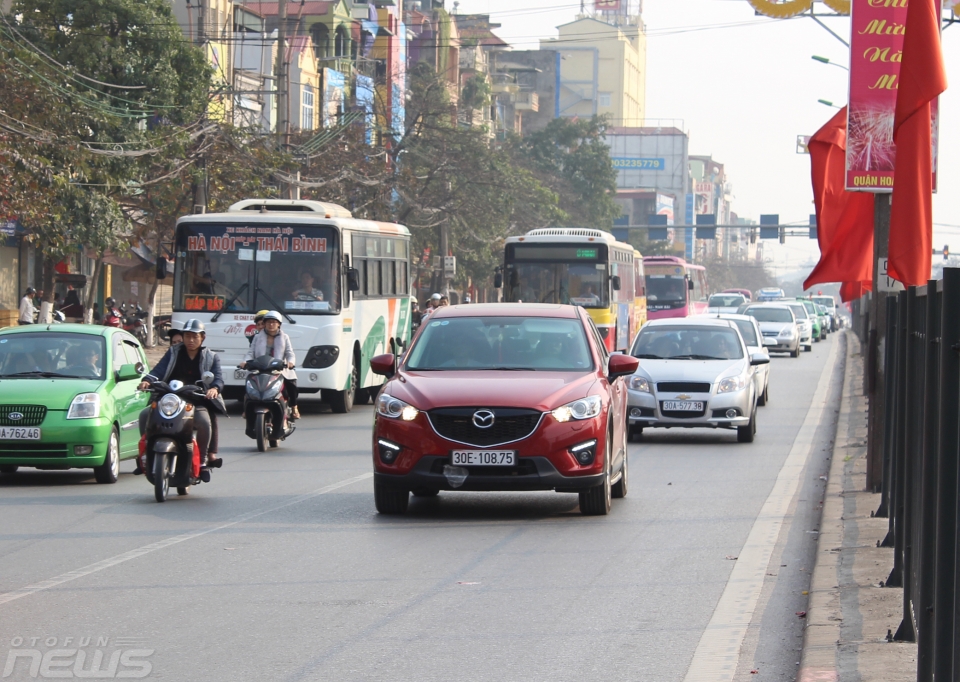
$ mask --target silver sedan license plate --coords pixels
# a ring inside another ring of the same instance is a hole
[[[42,437],[40,428],[18,427],[0,427],[0,440],[38,440]]]
[[[663,411],[676,411],[680,412],[685,411],[691,411],[695,412],[704,410],[703,402],[697,401],[663,401]]]
[[[452,464],[455,466],[512,466],[516,465],[516,451],[510,450],[454,450],[452,453]]]

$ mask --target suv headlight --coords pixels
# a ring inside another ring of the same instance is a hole
[[[81,393],[76,396],[70,405],[66,419],[73,419],[96,418],[100,416],[101,399],[99,393]]]
[[[183,402],[179,397],[173,394],[166,394],[158,402],[158,408],[161,414],[167,418],[174,418],[182,408]]]
[[[634,375],[630,377],[628,384],[628,389],[641,392],[651,393],[649,382],[645,377]]]
[[[572,419],[577,420],[587,419],[595,417],[600,414],[602,403],[600,396],[588,396],[586,398],[574,401],[551,411],[551,413],[558,422],[566,422]]]
[[[382,416],[395,419],[401,419],[405,421],[412,421],[418,415],[419,410],[399,399],[387,394],[383,394],[378,398],[377,405],[377,412]]]
[[[746,382],[743,376],[739,376],[735,377],[729,377],[721,380],[719,384],[717,393],[726,393],[741,390],[745,387]]]

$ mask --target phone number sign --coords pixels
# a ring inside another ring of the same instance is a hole
[[[640,158],[618,157],[611,157],[614,169],[623,170],[644,170],[661,171],[665,169],[665,158]]]

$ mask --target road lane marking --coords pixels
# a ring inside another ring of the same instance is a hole
[[[825,409],[830,380],[836,362],[838,343],[834,343],[822,371],[808,412],[770,493],[761,509],[744,545],[711,619],[701,637],[683,682],[724,682],[733,680],[738,667],[740,651],[747,629],[751,622],[764,582],[766,572],[786,514],[799,487],[800,479],[815,441],[815,436]]]
[[[269,508],[251,512],[238,516],[224,523],[204,529],[200,529],[161,540],[86,566],[64,574],[5,593],[0,593],[0,605],[56,587],[107,569],[156,551],[211,533],[218,531],[311,499],[350,485],[372,478],[373,473],[366,473],[318,489]]]

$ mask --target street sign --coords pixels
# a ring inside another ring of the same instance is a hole
[[[888,258],[882,258],[878,259],[877,282],[880,292],[895,292],[904,291],[904,285],[900,282],[889,277],[887,268]]]

